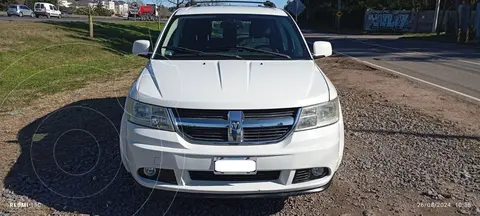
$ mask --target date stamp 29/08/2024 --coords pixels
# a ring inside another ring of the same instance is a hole
[[[416,206],[416,207],[421,208],[447,208],[451,207],[460,208],[470,208],[474,205],[472,203],[468,202],[418,202]]]

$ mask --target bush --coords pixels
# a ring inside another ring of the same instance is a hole
[[[0,11],[5,11],[7,10],[9,5],[12,4],[16,4],[16,1],[14,0],[1,0],[0,3]]]
[[[88,12],[89,8],[87,7],[78,7],[80,8],[76,8],[74,11],[74,14],[83,15],[87,15],[89,14],[89,10]]]
[[[94,10],[94,15],[99,16],[111,16],[115,13],[114,12],[108,9],[99,7],[96,7]]]
[[[114,12],[108,9],[101,7],[92,7],[94,8],[90,8],[91,11],[92,9],[92,15],[95,16],[111,16],[115,13]],[[75,9],[74,13],[80,15],[89,15],[89,9],[88,7],[83,7]]]

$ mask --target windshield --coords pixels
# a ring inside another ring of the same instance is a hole
[[[268,60],[279,59],[292,60],[305,59],[309,60],[311,57],[305,45],[301,34],[296,27],[292,19],[286,16],[258,15],[232,14],[216,14],[214,15],[185,15],[173,17],[171,22],[164,29],[164,33],[153,57],[155,59],[217,59],[221,58],[236,59],[255,59]]]

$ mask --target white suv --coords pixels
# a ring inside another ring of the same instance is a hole
[[[293,18],[284,10],[265,4],[267,6],[190,6],[178,9],[171,15],[151,52],[149,40],[136,40],[133,46],[133,54],[149,57],[149,61],[129,91],[121,124],[120,143],[122,161],[127,171],[143,186],[190,195],[199,194],[203,197],[241,197],[288,196],[323,191],[328,187],[341,162],[344,148],[344,127],[341,109],[336,89],[313,60],[332,55],[331,43],[318,41],[313,44],[313,55]]]

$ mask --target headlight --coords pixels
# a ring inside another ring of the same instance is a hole
[[[337,97],[336,99],[320,104],[302,108],[301,114],[298,122],[296,128],[297,131],[301,130],[305,130],[312,129],[332,124],[339,120],[339,102]]]
[[[163,130],[174,131],[173,126],[167,109],[162,107],[155,106],[139,102],[131,99],[127,97],[126,109],[127,113],[127,120],[135,124],[141,125],[147,127]]]

